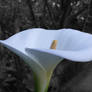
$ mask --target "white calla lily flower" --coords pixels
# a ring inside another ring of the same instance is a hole
[[[36,91],[39,92],[46,92],[48,88],[49,82],[54,69],[55,69],[56,65],[65,58],[74,61],[82,62],[91,61],[92,59],[92,35],[87,33],[86,33],[71,29],[51,30],[47,30],[39,28],[33,28],[35,29],[31,29],[20,32],[16,34],[5,40],[0,40],[1,45],[2,44],[9,49],[15,53],[19,56],[32,68],[34,75],[36,87]],[[56,40],[57,42],[56,50],[54,49],[50,49],[52,44],[53,40]]]

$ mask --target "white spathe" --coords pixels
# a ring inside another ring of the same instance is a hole
[[[55,30],[48,30],[37,28],[36,30],[35,28],[33,29],[26,30],[16,34],[5,40],[4,41],[0,40],[0,44],[1,43],[6,47],[18,55],[23,59],[26,60],[26,58],[28,62],[28,59],[33,66],[33,63],[36,67],[36,64],[43,68],[44,70],[44,67],[47,67],[48,70],[48,64],[50,67],[50,63],[51,63],[51,67],[52,66],[60,62],[62,60],[61,57],[56,56],[54,55],[50,55],[50,56],[47,54],[43,55],[45,54],[43,54],[42,58],[39,59],[42,59],[40,60],[37,59],[39,58],[35,56],[37,55],[31,54],[31,55],[27,52],[30,52],[26,49],[28,48],[32,49],[36,48],[35,49],[39,48],[46,49],[50,49],[50,47],[54,39],[58,40],[58,36],[60,35],[60,32]],[[43,61],[41,61],[43,59],[46,59]],[[53,62],[52,64],[51,62],[52,60]],[[38,55],[40,56],[40,54]],[[57,63],[56,62],[57,60]],[[48,63],[49,61],[49,64]]]
[[[70,60],[80,62],[84,62],[91,61],[92,59],[92,35],[87,33],[81,32],[73,29],[69,29],[51,30],[47,30],[39,28],[35,28],[33,29],[29,29],[18,33],[5,40],[0,40],[1,45],[2,44],[9,49],[15,53],[19,56],[31,67],[33,71],[35,76],[36,76],[36,80],[39,80],[40,84],[40,86],[38,82],[37,84],[39,87],[39,92],[44,92],[46,89],[46,87],[49,83],[50,78],[53,71],[57,64],[65,58]],[[57,45],[56,50],[50,49],[51,45],[53,41],[54,40],[58,40],[58,41]]]

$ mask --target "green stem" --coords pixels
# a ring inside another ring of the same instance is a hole
[[[40,75],[41,74],[38,75],[34,73],[34,77],[35,85],[35,92],[47,92],[48,90],[49,83],[51,78],[52,73],[50,72],[51,73],[46,72],[44,73]]]

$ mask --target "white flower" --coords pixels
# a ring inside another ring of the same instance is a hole
[[[92,59],[92,35],[87,33],[86,33],[71,29],[67,29],[53,30],[47,30],[38,28],[34,29],[36,28],[32,29],[26,30],[16,34],[13,36],[5,40],[0,40],[1,45],[2,44],[9,49],[15,53],[23,59],[31,68],[33,70],[34,76],[36,83],[36,91],[39,92],[46,92],[47,89],[49,84],[50,79],[54,69],[55,69],[56,65],[65,58],[74,61],[82,62],[91,61]],[[52,44],[53,40],[57,40],[57,45],[56,50],[50,48]]]

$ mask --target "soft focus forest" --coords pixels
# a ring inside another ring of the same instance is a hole
[[[0,39],[5,39],[9,37],[18,32],[25,30],[25,29],[36,28],[54,29],[71,28],[90,33],[92,33],[92,0],[0,0]],[[78,63],[66,60],[64,60],[58,65],[54,72],[50,83],[48,92],[92,92],[92,62],[86,63]],[[8,50],[1,45],[0,46],[0,92],[34,92],[34,86],[33,75],[31,70],[28,65],[27,65],[17,56],[13,53]]]

